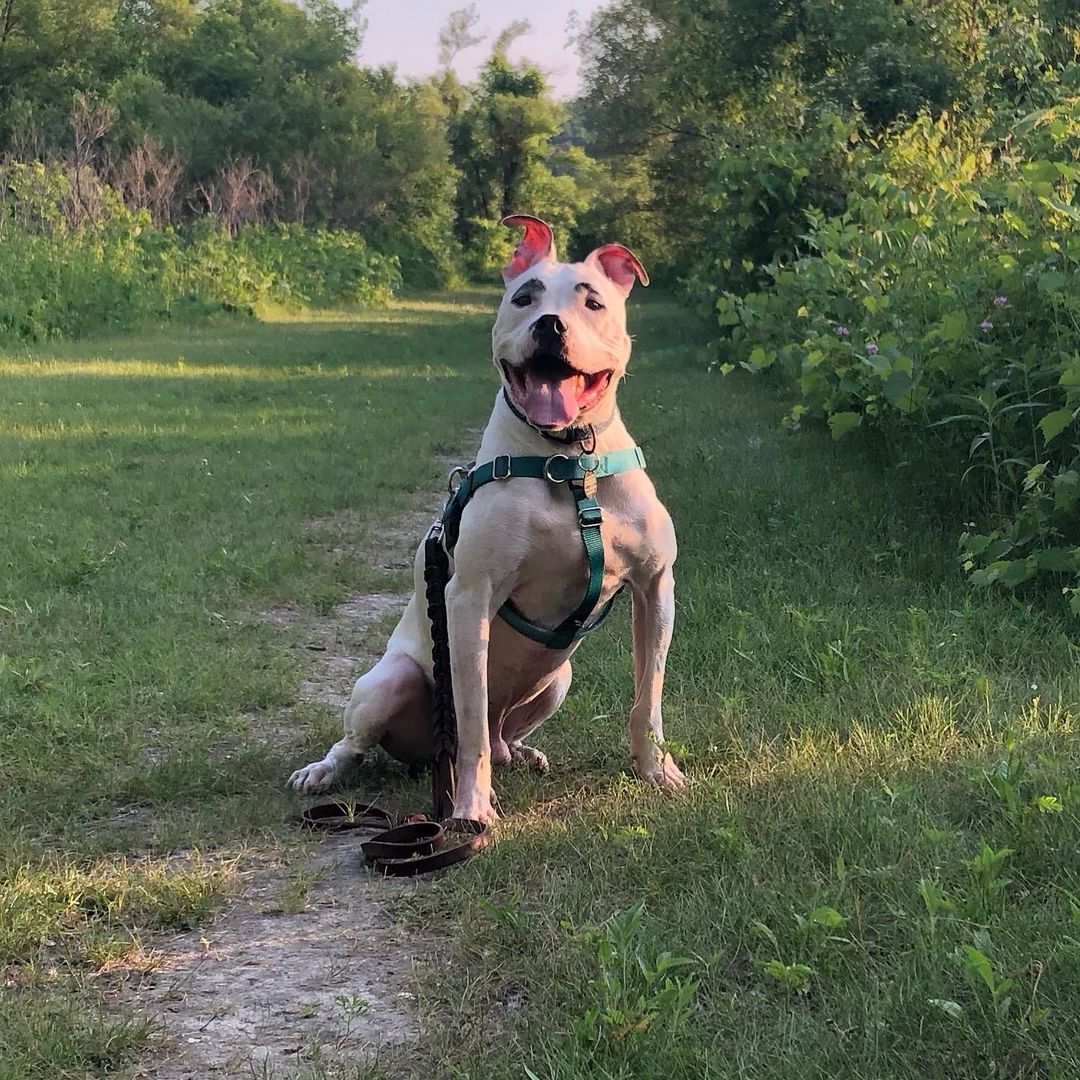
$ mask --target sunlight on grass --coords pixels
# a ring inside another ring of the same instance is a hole
[[[489,302],[461,303],[462,302],[417,299],[398,299],[388,306],[390,311],[399,311],[405,313],[417,313],[451,315],[477,315],[493,317],[502,294],[492,288]]]
[[[407,321],[409,315],[446,315],[451,316],[472,315],[493,316],[502,295],[495,287],[487,290],[474,288],[466,291],[433,296],[400,297],[379,308],[338,308],[328,309],[294,308],[266,303],[256,306],[255,313],[260,322],[272,324],[388,323],[402,317]]]
[[[206,379],[246,379],[280,381],[322,372],[297,372],[287,368],[236,364],[212,366],[195,365],[179,360],[171,364],[134,360],[121,361],[103,358],[79,362],[49,359],[26,361],[0,359],[0,375],[40,378],[77,377],[102,378],[158,378],[199,380]]]
[[[122,361],[107,359],[77,362],[46,359],[34,361],[18,361],[0,358],[0,376],[43,378],[152,378],[190,380],[224,379],[281,382],[308,379],[347,377],[352,376],[375,379],[406,379],[455,378],[460,373],[450,366],[425,363],[413,365],[365,365],[311,366],[199,365],[180,361],[170,364],[133,360]]]
[[[335,429],[331,420],[314,421],[299,418],[291,420],[281,417],[273,417],[263,424],[249,427],[213,427],[179,423],[174,426],[164,424],[144,425],[119,425],[110,423],[99,427],[90,423],[72,424],[61,422],[33,427],[18,424],[0,425],[0,430],[15,438],[32,442],[64,442],[68,440],[108,440],[128,436],[172,437],[180,436],[194,440],[198,439],[209,440],[224,438],[232,440],[258,439],[265,437],[261,428],[269,426],[283,438],[300,438],[329,433]],[[86,462],[80,462],[77,467],[82,468]]]
[[[738,784],[742,779],[771,781],[779,777],[839,775],[854,778],[865,775],[887,775],[901,769],[976,759],[988,744],[999,743],[1006,734],[1027,742],[1065,740],[1075,737],[1080,728],[1075,714],[1055,703],[1044,707],[1036,697],[1015,717],[987,718],[984,724],[973,726],[956,703],[936,695],[924,695],[895,713],[891,724],[853,722],[845,739],[830,732],[802,731],[785,743],[756,744],[743,749],[746,757],[733,768],[729,759],[721,773],[725,784]]]
[[[52,950],[99,966],[130,950],[139,930],[188,928],[197,925],[234,884],[236,860],[207,862],[195,854],[189,859],[100,860],[83,865],[53,860],[34,866],[17,866],[0,878],[0,955],[23,963]]]

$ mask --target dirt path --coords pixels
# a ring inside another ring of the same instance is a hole
[[[161,964],[124,992],[125,1004],[160,1022],[159,1052],[135,1074],[160,1080],[198,1080],[205,1077],[289,1077],[297,1074],[335,1076],[335,1064],[355,1063],[389,1044],[406,1044],[420,1035],[411,1007],[411,970],[414,960],[425,952],[425,942],[401,933],[390,914],[395,896],[415,886],[372,880],[357,872],[360,838],[346,835],[321,842],[312,852],[277,860],[251,872],[244,893],[234,907],[205,929],[157,942]]]
[[[411,1004],[412,966],[418,958],[429,957],[433,944],[401,931],[393,917],[394,901],[427,884],[381,880],[359,870],[361,835],[345,834],[245,857],[241,895],[231,908],[202,930],[156,941],[152,970],[127,977],[118,992],[119,1006],[154,1018],[160,1025],[157,1054],[134,1074],[155,1080],[199,1080],[206,1077],[280,1078],[353,1076],[358,1063],[392,1047],[404,1050],[421,1034]],[[289,607],[262,613],[308,657],[308,669],[299,691],[300,700],[343,708],[356,675],[377,659],[360,643],[379,636],[371,632],[403,609],[409,594],[383,592],[354,596],[325,615]],[[392,532],[383,534],[375,551],[355,548],[357,522],[345,516],[308,522],[311,538],[339,555],[343,550],[390,570],[411,566],[414,551],[438,504],[434,503],[399,517]]]

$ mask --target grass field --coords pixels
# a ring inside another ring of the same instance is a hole
[[[537,738],[554,765],[549,777],[502,773],[500,842],[481,859],[418,890],[398,913],[444,932],[452,962],[418,978],[419,1004],[438,1018],[408,1061],[343,1074],[467,1078],[1075,1077],[1080,1074],[1080,803],[1076,629],[1039,606],[970,592],[955,569],[955,512],[877,463],[873,449],[780,429],[783,407],[764,382],[711,375],[691,319],[661,296],[638,301],[637,350],[621,403],[679,531],[678,624],[669,670],[665,729],[693,784],[685,797],[644,790],[628,776],[626,721],[632,691],[626,609],[580,649],[571,698]],[[401,303],[385,311],[270,324],[237,321],[0,356],[0,649],[0,963],[0,1078],[82,1076],[132,1069],[145,1053],[146,1022],[98,1011],[94,972],[136,958],[158,930],[200,924],[233,887],[246,851],[290,841],[283,778],[334,734],[338,717],[318,707],[293,709],[286,733],[264,721],[294,700],[303,669],[258,611],[284,603],[324,610],[359,591],[402,586],[402,575],[312,544],[304,522],[346,511],[358,521],[358,545],[442,479],[435,456],[459,449],[486,416],[495,384],[485,349],[495,293],[475,292]],[[415,804],[426,784],[374,764],[356,782],[381,782]]]

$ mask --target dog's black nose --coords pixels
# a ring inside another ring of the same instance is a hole
[[[541,316],[533,323],[532,330],[533,337],[538,341],[547,338],[560,338],[566,334],[567,326],[557,314],[547,314]]]

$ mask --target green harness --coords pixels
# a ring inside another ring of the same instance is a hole
[[[574,612],[553,629],[532,622],[508,599],[499,610],[498,615],[518,632],[550,648],[564,649],[599,625],[611,610],[615,596],[605,605],[593,621],[589,621],[601,593],[605,564],[601,526],[604,514],[596,496],[596,479],[646,467],[643,451],[636,447],[605,454],[585,453],[575,456],[559,453],[547,457],[499,455],[492,461],[466,469],[458,468],[451,473],[451,483],[460,478],[444,508],[442,519],[445,548],[451,555],[458,539],[461,517],[466,505],[479,488],[489,483],[520,477],[543,479],[554,484],[567,483],[575,499],[581,536],[588,563],[589,578],[584,597]]]

